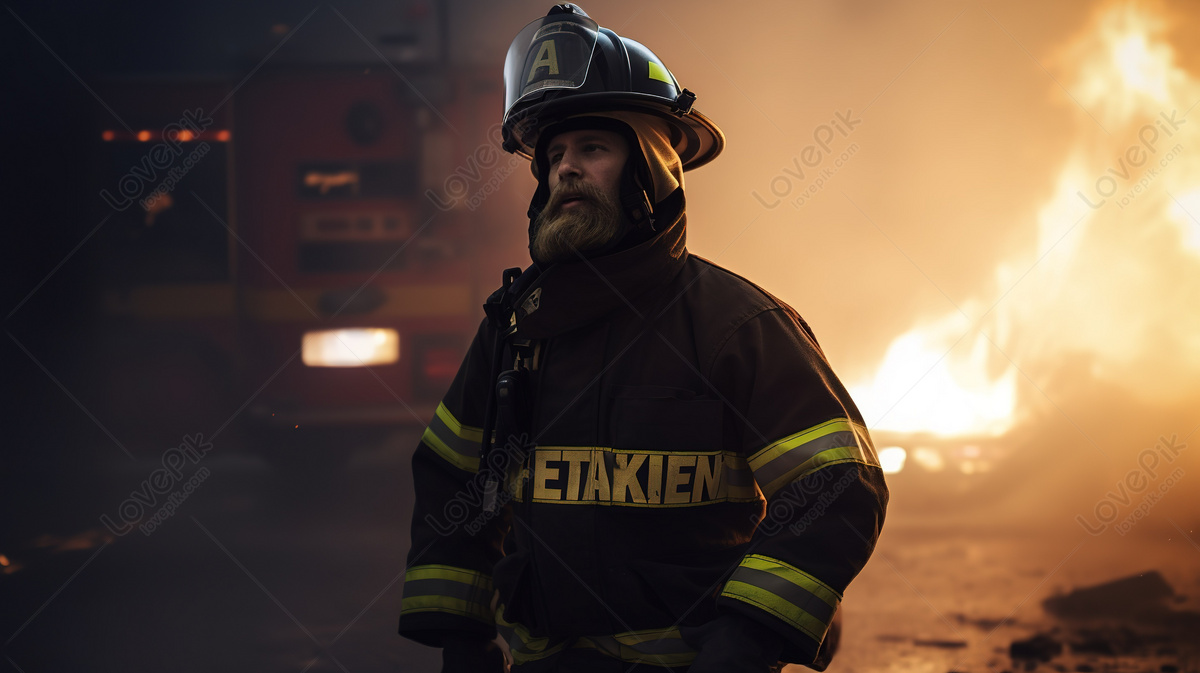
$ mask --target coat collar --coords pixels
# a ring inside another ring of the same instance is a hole
[[[633,247],[599,258],[554,264],[542,272],[529,286],[524,288],[514,303],[518,333],[527,338],[540,339],[553,337],[598,321],[613,311],[631,304],[638,305],[638,299],[648,291],[666,284],[681,271],[686,260],[686,214],[681,208],[679,214],[669,226],[653,238]]]

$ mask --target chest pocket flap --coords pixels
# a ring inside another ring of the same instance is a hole
[[[720,400],[702,397],[689,390],[657,386],[623,386],[613,389],[608,432],[613,448],[670,451],[700,452],[721,450],[723,408]]]

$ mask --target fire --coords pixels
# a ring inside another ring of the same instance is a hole
[[[868,424],[871,428],[908,433],[926,432],[941,436],[973,434],[1002,434],[1011,424],[1016,405],[1016,370],[1008,365],[997,375],[989,374],[989,358],[995,353],[986,336],[974,331],[966,317],[954,314],[936,324],[920,327],[898,337],[892,343],[873,381],[863,386],[851,387],[852,396],[863,410]]]
[[[925,321],[893,340],[874,376],[849,388],[873,429],[948,437],[997,436],[1005,433],[1028,413],[1043,410],[1053,401],[1043,388],[1050,372],[1059,371],[1066,360],[1089,363],[1084,376],[1115,382],[1146,400],[1159,401],[1200,393],[1200,315],[1194,300],[1200,293],[1200,144],[1186,115],[1200,99],[1200,81],[1176,64],[1173,48],[1164,38],[1168,18],[1141,5],[1111,4],[1101,10],[1080,37],[1064,47],[1052,67],[1064,73],[1062,107],[1075,118],[1075,136],[1059,169],[1052,196],[1038,211],[1036,249],[998,264],[990,288],[945,317]]]
[[[1200,189],[1179,195],[1171,207],[1170,212],[1171,217],[1183,228],[1183,238],[1182,242],[1185,248],[1200,255]]]
[[[1081,102],[1088,99],[1087,107],[1103,98],[1107,99],[1107,107],[1118,116],[1128,116],[1138,107],[1148,102],[1163,104],[1173,100],[1173,90],[1187,80],[1187,74],[1173,66],[1174,56],[1172,48],[1161,37],[1167,27],[1166,19],[1156,12],[1132,5],[1114,5],[1099,15],[1092,31],[1070,47],[1064,57],[1069,62],[1079,63],[1077,87]]]

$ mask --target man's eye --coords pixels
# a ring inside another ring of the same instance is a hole
[[[552,154],[549,159],[549,163],[552,165],[557,164],[561,160],[562,156],[561,154]]]
[[[604,150],[603,146],[596,144],[589,144],[584,146],[584,151]]]

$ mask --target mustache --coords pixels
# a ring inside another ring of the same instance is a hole
[[[563,203],[571,198],[579,198],[596,203],[606,203],[609,199],[608,195],[592,185],[579,181],[560,183],[550,196],[544,210],[549,215],[557,214]]]

